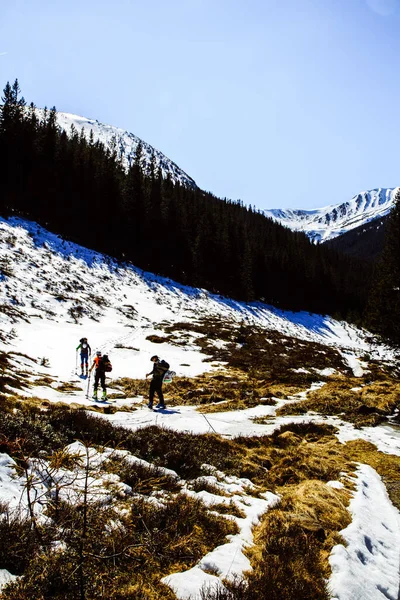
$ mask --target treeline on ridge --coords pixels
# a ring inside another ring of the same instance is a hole
[[[311,243],[304,234],[290,231],[241,203],[219,198],[198,188],[188,188],[163,177],[154,160],[145,169],[141,145],[137,147],[134,160],[128,170],[123,167],[115,144],[108,147],[72,127],[68,134],[58,126],[56,109],[37,111],[33,103],[27,107],[16,80],[14,85],[7,84],[4,89],[0,111],[0,163],[3,167],[0,182],[0,210],[4,216],[16,214],[30,218],[75,242],[133,263],[140,268],[173,278],[185,284],[202,287],[241,300],[260,300],[285,309],[311,311],[358,319],[364,309],[371,266],[362,261]]]

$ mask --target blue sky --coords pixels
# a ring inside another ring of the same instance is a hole
[[[56,106],[58,110],[78,114],[129,130],[162,151],[195,179],[199,186],[221,197],[240,199],[259,208],[314,208],[346,201],[361,190],[400,185],[400,0],[203,0],[71,0],[67,2],[17,0],[2,4],[0,23],[0,86],[18,77],[24,97],[38,106]]]

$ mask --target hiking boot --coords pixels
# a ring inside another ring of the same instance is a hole
[[[165,409],[165,404],[162,404],[160,403],[156,405],[156,408],[160,408]]]
[[[153,407],[153,404],[151,403],[150,403],[146,406],[150,409],[154,408]]]
[[[98,399],[97,394],[98,393],[94,393],[92,397],[95,401],[96,400]]]

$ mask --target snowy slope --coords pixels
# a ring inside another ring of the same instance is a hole
[[[312,241],[323,242],[332,239],[364,224],[387,215],[393,206],[395,195],[400,188],[387,189],[379,188],[378,189],[362,192],[355,196],[349,201],[341,204],[328,206],[318,209],[311,210],[291,209],[272,209],[263,211],[265,215],[279,222],[283,225],[295,231],[303,231]]]
[[[99,122],[99,121],[68,113],[57,112],[57,123],[69,136],[72,124],[79,134],[83,128],[87,139],[89,139],[90,131],[93,130],[94,141],[100,140],[107,148],[114,138],[115,139],[117,152],[126,166],[133,162],[136,148],[140,141],[143,147],[143,165],[145,169],[149,168],[152,155],[154,151],[156,169],[161,165],[162,173],[164,178],[169,174],[172,181],[190,187],[196,187],[195,181],[161,152],[131,133],[119,128]],[[44,112],[38,109],[39,115]]]
[[[121,266],[108,257],[63,240],[34,223],[14,218],[0,221],[0,348],[19,351],[36,358],[48,357],[52,368],[65,382],[73,371],[77,341],[84,335],[88,337],[93,349],[112,352],[116,376],[142,377],[147,370],[150,355],[162,350],[164,358],[183,375],[191,376],[213,369],[194,343],[180,348],[176,345],[152,343],[146,339],[149,335],[160,334],[160,323],[192,322],[202,317],[218,317],[238,324],[245,322],[301,339],[318,342],[352,352],[363,352],[371,350],[366,334],[354,327],[326,316],[281,311],[265,304],[239,302],[144,272],[132,266]],[[378,360],[386,350],[377,346],[374,351]],[[70,353],[68,362],[64,352]]]

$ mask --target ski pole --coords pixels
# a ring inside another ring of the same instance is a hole
[[[86,398],[89,398],[90,380],[91,376],[91,371],[89,371],[88,382],[86,396]]]
[[[78,351],[76,350],[76,372],[77,374],[78,368]]]
[[[207,422],[210,427],[214,432],[214,433],[218,434],[217,433],[216,431],[207,418],[204,413],[201,413]]]

